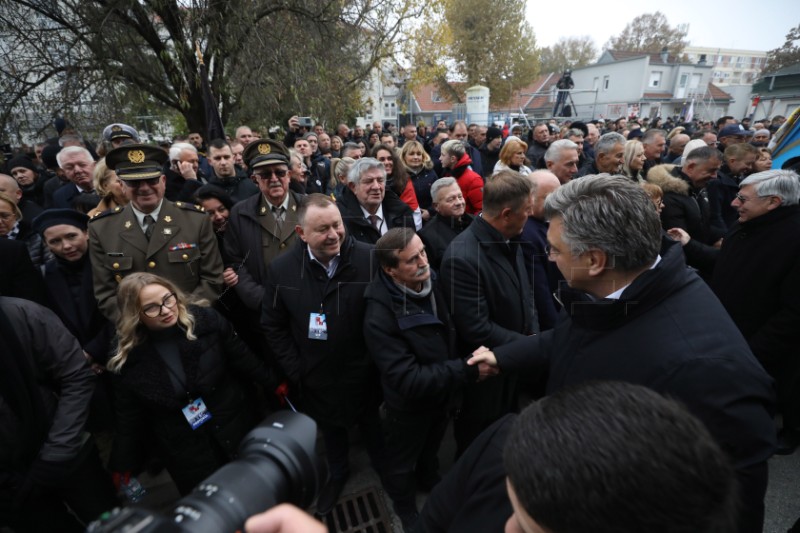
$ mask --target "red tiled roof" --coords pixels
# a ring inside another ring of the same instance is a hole
[[[711,96],[715,100],[730,100],[732,99],[731,95],[718,87],[712,83],[708,83],[708,90]]]
[[[453,106],[452,102],[447,100],[447,95],[442,93],[435,84],[425,84],[413,90],[414,97],[422,113],[439,112],[450,112]],[[454,82],[449,85],[463,98],[464,92],[467,87],[465,83],[458,82]],[[438,102],[433,101],[433,94],[439,95],[442,101]]]
[[[531,99],[525,107],[525,109],[534,110],[544,108],[553,108],[554,103],[550,98],[552,89],[556,84],[560,78],[560,74],[552,73],[547,75],[549,78],[545,80],[543,84],[535,92],[540,93]]]

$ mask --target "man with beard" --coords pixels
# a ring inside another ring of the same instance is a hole
[[[209,184],[215,185],[223,189],[230,197],[236,203],[258,194],[258,188],[243,171],[236,168],[233,153],[229,144],[225,140],[217,139],[210,143],[208,151],[208,158],[214,171],[209,180]]]

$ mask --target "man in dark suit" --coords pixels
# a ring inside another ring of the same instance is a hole
[[[83,194],[90,194],[95,196],[99,203],[99,198],[94,191],[93,175],[95,164],[90,152],[81,146],[69,146],[61,150],[56,157],[59,165],[69,181],[53,193],[53,208],[73,208],[73,203],[76,197]]]
[[[531,180],[513,171],[502,171],[485,185],[482,217],[475,219],[470,226],[453,240],[445,253],[441,266],[442,286],[449,300],[460,343],[460,353],[468,353],[481,346],[489,346],[497,342],[503,343],[522,338],[536,331],[533,300],[520,247],[517,241],[531,212],[533,204]],[[478,434],[500,417],[517,409],[517,385],[515,377],[506,377],[500,380],[466,386],[461,412],[454,426],[459,455]]]
[[[589,176],[565,184],[547,197],[545,208],[548,227],[549,257],[556,264],[566,280],[558,292],[564,308],[554,329],[504,345],[477,351],[471,363],[486,362],[513,376],[547,369],[547,394],[592,380],[616,380],[642,385],[680,401],[702,421],[732,462],[738,477],[740,510],[736,522],[739,533],[762,532],[768,474],[767,461],[775,449],[775,428],[772,418],[774,393],[772,380],[761,367],[725,309],[694,271],[687,269],[679,243],[663,237],[658,215],[644,189],[624,176]]]
[[[397,227],[415,227],[412,210],[395,193],[386,190],[386,173],[383,163],[374,158],[362,158],[355,163],[348,173],[348,187],[336,201],[349,234],[357,240],[373,244],[390,229]]]
[[[268,268],[261,321],[270,351],[289,380],[293,398],[300,400],[303,410],[318,422],[325,443],[330,479],[318,497],[317,512],[324,515],[334,507],[349,475],[349,450],[348,429],[358,424],[374,467],[380,472],[383,446],[377,407],[377,377],[368,355],[363,332],[365,305],[364,292],[378,269],[372,255],[373,247],[347,236],[341,215],[331,198],[318,193],[310,195],[298,213],[298,241],[289,252],[275,259]]]
[[[223,264],[211,221],[200,206],[164,200],[166,178],[161,170],[168,154],[156,146],[131,144],[120,146],[107,154],[106,163],[125,184],[131,199],[130,205],[110,210],[92,219],[89,227],[90,247],[95,293],[100,309],[113,322],[117,315],[116,294],[117,286],[124,276],[133,272],[148,272],[167,278],[183,291],[214,302],[221,292]]]

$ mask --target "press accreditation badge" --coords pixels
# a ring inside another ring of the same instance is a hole
[[[325,314],[315,313],[311,313],[309,321],[309,338],[315,340],[327,340],[327,331],[326,318]]]
[[[191,402],[185,407],[182,410],[183,414],[194,431],[196,429],[207,421],[212,418],[212,417],[207,407],[201,398],[197,398]]]

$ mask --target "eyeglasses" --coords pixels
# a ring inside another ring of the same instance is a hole
[[[177,298],[176,293],[173,292],[165,296],[161,304],[150,304],[142,308],[141,313],[147,317],[152,318],[156,318],[162,314],[162,308],[173,309],[177,303]]]
[[[757,196],[753,198],[748,198],[744,196],[740,193],[736,193],[735,197],[739,202],[743,204],[748,201],[753,201],[751,200],[758,199],[769,198],[773,195]]]
[[[133,188],[137,188],[144,184],[146,184],[151,187],[155,186],[160,182],[160,177],[153,178],[140,180],[127,180],[123,179],[122,181],[129,187]]]
[[[279,179],[283,178],[288,174],[288,170],[284,169],[274,169],[270,170],[263,170],[253,174],[257,179],[265,180],[269,180],[274,176]]]
[[[6,221],[16,217],[16,213],[0,213],[0,220]]]

